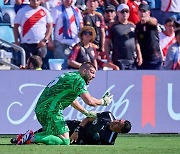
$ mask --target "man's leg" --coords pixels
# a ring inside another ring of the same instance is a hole
[[[40,133],[36,133],[32,139],[31,141],[34,142],[39,143],[43,143],[53,145],[69,145],[70,143],[69,134],[69,130],[67,125],[66,124],[65,120],[61,111],[58,112],[53,114],[52,113],[46,114],[44,115],[43,113],[42,115],[36,114],[38,120],[41,124],[43,127],[43,129],[44,131]]]
[[[62,69],[67,69],[67,60],[69,56],[70,52],[70,50],[68,48],[69,46],[65,44],[61,44],[59,41],[55,40],[54,43],[54,58],[57,59],[64,59],[64,62],[62,66]]]
[[[65,53],[64,52],[65,48],[66,49],[64,44],[61,44],[59,41],[55,40],[54,41],[54,55],[55,59],[65,59],[66,57]]]
[[[26,55],[26,59],[27,59],[32,55],[38,55],[38,51],[37,44],[29,44],[24,43],[20,45],[22,46],[21,47],[25,50]]]
[[[61,138],[57,136],[52,135],[48,135],[44,132],[39,133],[35,134],[35,135],[31,140],[31,142],[38,143],[43,143],[49,145],[69,145],[70,143],[70,139],[66,138]]]

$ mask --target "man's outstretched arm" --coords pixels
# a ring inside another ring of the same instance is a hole
[[[74,101],[73,102],[71,105],[73,107],[77,110],[79,111],[88,117],[92,117],[95,118],[96,116],[96,112],[94,111],[88,111],[76,100]]]
[[[79,134],[82,130],[88,123],[93,121],[94,120],[96,119],[94,118],[86,118],[82,120],[82,121],[77,127],[74,131],[72,135],[71,134],[70,139],[71,145],[74,141],[76,143],[78,139],[79,135]]]
[[[92,106],[98,106],[99,105],[106,106],[110,104],[113,98],[113,94],[112,96],[109,92],[106,92],[104,96],[100,99],[98,99],[92,96],[88,93],[83,93],[80,95],[84,102],[89,105]]]

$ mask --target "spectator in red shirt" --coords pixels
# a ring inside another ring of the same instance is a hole
[[[134,23],[135,24],[137,24],[140,20],[138,13],[138,8],[141,3],[141,0],[128,0],[127,6],[128,4],[130,11],[130,15],[128,19],[130,21]]]

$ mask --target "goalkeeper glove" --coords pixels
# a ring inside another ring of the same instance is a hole
[[[84,109],[83,114],[90,118],[96,118],[97,117],[96,113],[97,115],[96,111],[89,111],[85,110]]]
[[[103,96],[101,100],[102,102],[101,106],[102,104],[102,106],[106,106],[110,104],[113,98],[113,95],[110,94],[110,92],[106,92],[104,96]]]

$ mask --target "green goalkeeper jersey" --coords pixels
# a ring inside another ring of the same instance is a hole
[[[83,93],[88,92],[87,89],[85,81],[81,76],[79,72],[68,72],[70,73],[65,73],[56,78],[48,84],[42,93],[37,103],[35,110],[35,112],[40,114],[53,112],[58,112],[59,110],[63,110],[73,102],[79,95]]]

